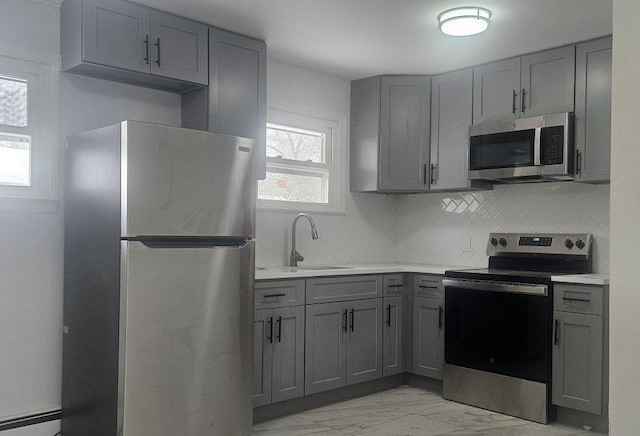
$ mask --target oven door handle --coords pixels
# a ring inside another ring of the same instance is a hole
[[[481,291],[500,292],[537,295],[544,296],[548,296],[548,286],[543,284],[515,283],[507,282],[459,279],[450,279],[446,278],[442,280],[445,287],[453,287],[463,289],[469,289]]]

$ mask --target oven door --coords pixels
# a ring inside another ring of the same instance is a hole
[[[545,383],[550,381],[551,315],[551,300],[547,285],[515,284],[456,279],[445,279],[445,362],[449,364]]]

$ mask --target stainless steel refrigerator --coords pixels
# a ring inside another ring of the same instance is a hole
[[[69,137],[66,155],[65,206],[65,260],[62,411],[62,434],[69,436],[250,435],[252,420],[254,229],[256,184],[254,143],[248,139],[127,120],[120,124]]]

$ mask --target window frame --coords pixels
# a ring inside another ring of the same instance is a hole
[[[30,162],[31,186],[20,186],[0,184],[0,212],[52,212],[58,209],[59,187],[59,157],[58,108],[60,54],[40,50],[0,43],[0,75],[27,80],[28,106],[28,125],[22,128],[0,125],[0,131],[10,133],[27,134],[31,136]]]
[[[291,173],[320,173],[326,170],[328,185],[326,191],[328,203],[318,203],[260,199],[257,200],[257,209],[261,211],[291,211],[333,214],[341,215],[345,213],[346,173],[346,115],[338,113],[318,110],[300,106],[273,102],[269,102],[267,109],[267,123],[318,131],[323,131],[327,133],[326,149],[327,163],[319,163],[300,161],[274,157],[266,157],[267,174],[272,167],[275,171],[279,169]]]

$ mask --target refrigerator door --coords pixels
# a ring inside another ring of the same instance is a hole
[[[121,245],[122,259],[121,279],[120,352],[118,430],[125,436],[226,435],[249,435],[252,430],[252,400],[254,281],[254,241],[241,247],[150,248],[138,241],[122,241]]]
[[[254,145],[253,140],[208,132],[130,121],[121,123],[121,204],[122,208],[121,225],[121,237],[160,236],[235,236],[253,237],[255,233],[254,223],[256,192],[256,169]]]

